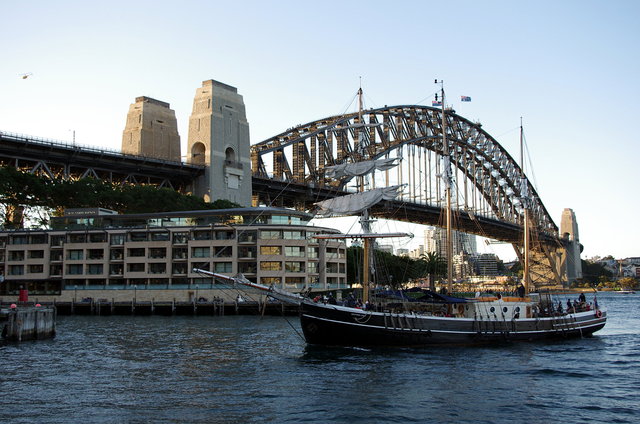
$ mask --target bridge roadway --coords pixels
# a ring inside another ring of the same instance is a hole
[[[46,175],[52,178],[75,178],[92,177],[118,183],[151,184],[161,187],[169,187],[179,191],[187,191],[197,177],[204,174],[205,167],[178,162],[120,153],[120,152],[43,139],[34,137],[0,132],[0,165],[8,165],[37,174]]]
[[[272,206],[291,207],[308,210],[313,207],[313,203],[351,193],[328,187],[317,187],[286,181],[281,181],[254,175],[252,180],[253,186],[253,193]],[[490,238],[513,244],[522,244],[523,230],[520,225],[472,214],[465,211],[454,211],[454,218],[457,230]],[[432,226],[443,226],[443,210],[438,207],[421,204],[408,203],[400,201],[383,201],[372,208],[372,215],[376,217]],[[541,232],[538,236],[540,241],[559,245],[563,242],[552,234]]]

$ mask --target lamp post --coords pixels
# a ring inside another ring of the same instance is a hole
[[[137,303],[137,285],[134,285],[134,304]]]
[[[77,301],[77,291],[78,287],[76,284],[74,287],[74,303],[78,302]]]

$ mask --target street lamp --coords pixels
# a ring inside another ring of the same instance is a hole
[[[137,303],[137,285],[134,285],[134,304]]]
[[[76,284],[74,287],[74,303],[78,302],[77,301],[77,291],[78,287]]]

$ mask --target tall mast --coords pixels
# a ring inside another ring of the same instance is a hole
[[[362,301],[364,305],[369,299],[370,266],[371,246],[371,239],[367,237],[363,239],[363,285],[362,283],[363,291]],[[360,221],[363,233],[368,234],[371,232],[370,225],[369,213],[368,209],[365,209]],[[362,99],[363,92],[360,84],[358,92],[358,125],[362,125],[363,102]],[[360,147],[361,139],[360,134],[361,128],[356,128],[356,142],[359,145],[355,149],[359,149],[363,152],[361,145]],[[359,191],[363,193],[365,184],[365,176],[359,177]]]
[[[529,206],[528,191],[524,170],[524,151],[523,130],[522,119],[521,117],[520,132],[521,180],[521,192],[523,199],[523,218],[524,222],[523,229],[524,236],[523,257],[524,264],[523,271],[523,279],[525,291],[525,295],[529,293],[530,289],[529,254],[530,247],[529,222]]]
[[[441,85],[441,100],[442,122],[441,126],[442,130],[443,158],[444,167],[443,172],[446,200],[446,244],[447,266],[447,290],[450,294],[453,289],[453,267],[452,228],[451,193],[452,179],[450,165],[449,149],[446,135],[447,131],[447,122],[445,112],[445,94],[442,80],[438,81],[436,78],[435,83]]]

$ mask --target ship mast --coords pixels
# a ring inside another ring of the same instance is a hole
[[[371,248],[372,238],[363,238],[363,263],[362,284],[363,290],[362,301],[364,305],[369,299],[369,289],[371,260]],[[363,233],[368,234],[371,232],[369,214],[369,210],[365,209],[361,218],[360,221]],[[358,92],[358,126],[362,126],[363,114],[363,103],[362,98],[363,92],[360,85]],[[362,128],[356,128],[356,150],[364,152],[361,143],[362,141],[360,136]],[[359,177],[359,191],[364,193],[365,187],[365,176]]]
[[[444,183],[446,199],[446,244],[447,266],[447,290],[450,295],[453,289],[453,267],[452,228],[452,221],[451,198],[452,180],[448,142],[446,137],[447,129],[446,125],[447,123],[445,111],[445,94],[442,80],[438,81],[436,78],[435,83],[441,85],[441,98],[442,122],[441,126],[442,130],[442,134],[443,166],[442,175]],[[436,93],[436,102],[438,97]]]
[[[523,218],[524,222],[523,229],[524,236],[523,247],[523,260],[524,264],[523,269],[523,279],[525,291],[525,295],[527,295],[531,289],[530,284],[530,273],[529,268],[530,264],[529,255],[530,246],[529,209],[529,203],[527,183],[524,172],[524,149],[523,132],[522,119],[521,117],[520,128],[520,156],[521,162],[521,191],[523,207]]]

